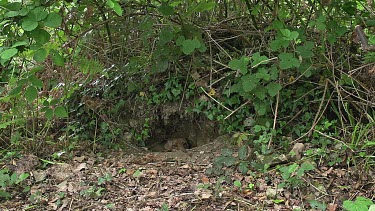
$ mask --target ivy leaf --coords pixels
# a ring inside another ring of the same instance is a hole
[[[36,88],[37,87],[31,86],[30,86],[26,89],[25,93],[25,97],[27,101],[31,103],[32,102],[38,97],[38,92]]]
[[[257,86],[253,91],[252,91],[256,97],[260,99],[261,100],[265,99],[266,97],[267,89],[262,85]]]
[[[266,87],[267,91],[268,89],[268,94],[272,97],[276,96],[278,92],[282,89],[282,86],[278,83],[269,83]]]
[[[298,59],[294,57],[292,53],[281,53],[279,54],[280,64],[280,68],[283,69],[288,69],[294,67],[299,67],[300,65],[300,63]]]
[[[48,14],[45,10],[44,12],[44,7],[38,7],[36,8],[35,8],[29,12],[27,17],[28,17],[32,20],[36,22],[40,21],[46,18]]]
[[[46,49],[42,48],[40,49],[36,52],[35,53],[33,57],[33,59],[37,62],[41,63],[42,62],[46,59],[48,54],[47,53]]]
[[[53,12],[53,13],[48,14],[47,18],[44,21],[44,25],[51,28],[56,28],[60,26],[62,21],[62,17],[57,13]]]
[[[245,174],[249,171],[248,164],[247,162],[240,162],[238,167],[241,173],[244,174]]]
[[[16,48],[12,48],[8,49],[0,53],[0,58],[7,61],[8,60],[14,56],[18,53],[18,49]]]
[[[302,46],[297,46],[296,48],[297,52],[301,55],[302,58],[310,58],[314,55],[312,51],[312,50],[314,47],[314,42],[309,41],[307,42]]]
[[[273,51],[277,51],[278,50],[282,47],[283,47],[285,48],[289,46],[289,41],[285,39],[281,38],[277,38],[271,42],[270,46]]]
[[[184,40],[182,44],[182,50],[185,55],[190,55],[193,51],[194,53],[194,50],[201,47],[201,43],[196,39],[191,40],[189,39],[185,40]]]
[[[258,99],[255,99],[253,103],[254,107],[255,110],[258,115],[261,116],[265,115],[267,110],[267,105],[262,101]]]
[[[35,21],[28,18],[24,18],[22,24],[21,23],[22,28],[26,31],[31,31],[37,28],[38,24],[39,23]]]
[[[239,159],[244,160],[247,156],[248,151],[248,147],[245,145],[244,145],[240,147],[238,153],[238,155]]]
[[[245,92],[249,92],[253,90],[259,83],[259,79],[255,77],[257,76],[253,74],[248,74],[246,75],[241,78],[242,82],[242,85]]]
[[[259,68],[258,73],[257,71],[256,76],[258,79],[262,79],[268,81],[270,80],[271,76],[268,72],[268,70],[264,68]]]
[[[164,15],[165,16],[169,16],[174,14],[174,8],[165,2],[163,2],[161,6],[158,9],[158,11]]]
[[[65,108],[66,107],[60,106],[59,106],[55,108],[54,112],[56,116],[60,118],[64,118],[68,117],[68,114]]]
[[[245,56],[243,56],[239,59],[235,59],[230,61],[228,65],[232,70],[240,70],[240,71],[244,76],[248,71],[247,66],[250,60],[250,58]]]
[[[36,87],[41,88],[43,87],[43,81],[38,78],[33,74],[29,76],[28,79],[31,83],[32,85]]]
[[[254,54],[253,54],[251,58],[252,58],[253,62],[252,60],[251,66],[253,67],[257,66],[261,64],[267,64],[268,62],[268,57],[264,56],[261,56],[259,52],[258,52]]]

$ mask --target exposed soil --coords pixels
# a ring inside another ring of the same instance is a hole
[[[31,189],[31,194],[24,194],[18,189],[8,190],[15,196],[7,201],[1,201],[0,210],[130,210],[291,210],[300,208],[302,210],[314,210],[307,201],[313,200],[325,202],[328,211],[341,210],[343,200],[352,199],[358,196],[365,196],[369,198],[374,198],[375,190],[373,172],[359,172],[360,167],[332,167],[320,166],[303,177],[303,184],[296,188],[290,188],[276,189],[277,185],[283,181],[281,175],[275,170],[270,170],[266,173],[262,173],[251,170],[248,175],[243,175],[234,170],[225,180],[220,177],[206,174],[206,170],[213,166],[213,158],[220,154],[221,149],[229,146],[223,142],[218,140],[208,144],[191,149],[168,152],[156,152],[144,151],[135,153],[118,151],[114,151],[102,153],[78,153],[64,162],[49,164],[43,167],[42,163],[47,164],[34,156],[28,155],[24,159],[14,160],[6,165],[13,170],[30,172],[32,176],[26,180]],[[232,184],[236,180],[241,181],[242,187],[237,187]],[[249,188],[249,184],[254,184],[254,188]]]

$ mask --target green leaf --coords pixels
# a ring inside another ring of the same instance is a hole
[[[162,4],[158,9],[158,10],[161,14],[165,16],[169,16],[174,14],[174,8],[171,6],[166,2],[162,2]]]
[[[234,186],[237,186],[235,187],[241,188],[242,185],[240,181],[239,180],[235,180],[234,182]]]
[[[269,81],[271,77],[271,75],[269,74],[267,69],[263,68],[259,68],[257,73],[255,74],[256,76],[256,78],[266,80],[264,81]]]
[[[6,12],[4,15],[5,18],[9,18],[18,16],[19,15],[19,11],[8,11],[10,12]]]
[[[253,67],[257,66],[261,64],[267,64],[268,62],[268,58],[265,56],[261,56],[259,52],[258,52],[254,54],[253,54],[251,58],[252,58],[253,62],[252,60],[251,66]]]
[[[39,63],[44,62],[47,57],[48,54],[47,53],[46,49],[42,48],[37,51],[35,53],[33,57],[34,60]]]
[[[15,2],[5,1],[5,5],[1,5],[5,8],[12,11],[17,11],[21,9],[22,7],[21,3],[19,2]]]
[[[347,200],[343,202],[343,208],[350,211],[359,211],[368,210],[368,207],[374,203],[371,200],[364,197],[358,196],[354,202],[352,201]]]
[[[263,85],[259,85],[254,89],[252,90],[252,94],[253,92],[254,94],[258,99],[262,100],[266,98],[267,90]]]
[[[238,167],[241,173],[244,174],[245,174],[249,171],[248,164],[247,162],[240,162]]]
[[[17,180],[16,184],[18,184],[28,178],[30,175],[29,173],[23,173],[19,175]]]
[[[44,25],[48,27],[55,28],[59,27],[61,25],[62,19],[62,17],[57,13],[53,12],[49,14],[48,14],[47,18],[44,21]]]
[[[310,58],[314,55],[312,51],[312,50],[314,47],[314,42],[309,41],[307,42],[302,46],[297,46],[296,48],[297,52],[301,55],[302,58]]]
[[[184,54],[189,55],[194,52],[194,50],[201,47],[201,43],[196,39],[192,39],[194,40],[187,39],[182,42],[182,50]]]
[[[54,112],[56,116],[60,118],[64,118],[68,117],[68,114],[65,108],[66,107],[60,106],[59,106],[55,108]]]
[[[31,86],[30,86],[26,89],[25,93],[25,97],[27,101],[31,103],[32,102],[38,97],[38,92],[36,88],[37,87]]]
[[[16,48],[12,48],[8,49],[0,53],[0,58],[7,61],[18,53],[18,49]]]
[[[221,150],[221,155],[224,156],[232,156],[233,151],[227,148],[225,148]]]
[[[238,155],[239,159],[244,160],[247,156],[248,151],[248,147],[245,145],[244,145],[240,147],[238,153]]]
[[[202,12],[212,10],[216,5],[216,3],[214,2],[207,2],[201,1],[201,3],[200,1],[196,7],[195,7],[193,11],[198,12]]]
[[[15,47],[21,46],[24,46],[28,44],[29,43],[23,40],[22,41],[18,41],[12,45],[13,49]]]
[[[254,107],[255,110],[258,115],[261,116],[265,115],[267,111],[267,105],[262,101],[263,100],[255,99],[253,103]]]
[[[113,8],[116,14],[120,16],[122,16],[123,12],[123,11],[119,3],[118,2],[114,2],[114,7]]]
[[[243,56],[239,59],[234,59],[229,62],[228,66],[233,70],[240,71],[244,76],[248,71],[247,66],[250,60],[250,58],[245,56]]]
[[[28,79],[31,83],[32,85],[36,87],[41,88],[43,87],[43,82],[33,74],[29,76]]]
[[[56,51],[55,50],[51,50],[51,54],[52,60],[54,63],[55,64],[58,66],[64,66],[65,62],[64,58]]]
[[[39,46],[43,45],[48,42],[49,42],[51,36],[46,30],[37,28],[38,29],[33,30],[28,33],[29,37],[33,38],[37,43]]]
[[[142,174],[142,173],[139,169],[135,171],[132,176],[136,178],[141,176]]]
[[[22,90],[22,85],[20,85],[16,87],[10,91],[8,95],[11,96],[13,96],[19,94]]]
[[[49,108],[48,108],[45,113],[45,117],[49,120],[51,120],[53,116],[54,112],[53,109]]]
[[[272,97],[276,96],[278,93],[282,88],[282,86],[278,83],[269,83],[266,87],[267,90],[269,95]]]
[[[44,7],[38,7],[36,8],[35,8],[29,12],[27,17],[28,17],[32,20],[36,22],[38,22],[46,18],[48,14],[45,10],[44,12]]]
[[[35,27],[38,27],[38,22],[35,21],[28,18],[25,18],[24,20],[23,18],[22,27],[25,31],[31,31],[37,28]]]
[[[300,65],[300,63],[298,59],[294,57],[292,53],[281,53],[279,54],[280,64],[280,68],[283,69],[288,69],[294,67],[299,67]]]
[[[249,92],[253,90],[259,83],[259,79],[258,78],[257,79],[255,74],[248,74],[242,77],[241,78],[243,88],[245,92]]]
[[[289,45],[289,41],[285,39],[281,38],[277,38],[271,42],[270,46],[273,51],[277,51],[278,50],[282,47],[287,48]]]

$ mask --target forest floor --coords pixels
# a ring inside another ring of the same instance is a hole
[[[167,152],[136,152],[110,151],[99,153],[77,152],[65,161],[49,162],[40,159],[33,155],[29,155],[17,160],[9,161],[8,167],[20,172],[30,172],[30,177],[25,181],[32,189],[25,195],[18,189],[9,190],[13,197],[6,201],[0,201],[0,210],[125,210],[129,211],[142,210],[273,210],[342,210],[342,202],[349,199],[353,200],[358,196],[374,197],[375,192],[374,175],[369,169],[367,173],[357,167],[339,166],[328,167],[322,164],[315,169],[305,174],[301,179],[302,183],[295,187],[276,188],[284,181],[281,174],[275,169],[270,169],[264,173],[251,170],[251,174],[243,175],[235,170],[227,177],[207,175],[206,170],[212,167],[214,157],[220,155],[220,151],[227,144],[216,142],[185,151]]]

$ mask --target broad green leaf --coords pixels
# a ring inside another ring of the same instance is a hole
[[[283,47],[286,48],[289,46],[289,41],[285,39],[281,38],[277,38],[271,42],[270,46],[273,51],[276,51]]]
[[[35,8],[28,13],[27,17],[28,17],[32,20],[36,22],[38,22],[45,19],[47,16],[48,14],[45,10],[44,12],[44,7],[39,7]]]
[[[31,18],[25,18],[24,20],[23,18],[22,27],[25,31],[31,31],[37,28],[38,24],[39,23],[35,21],[30,19]]]
[[[188,40],[184,40],[182,44],[182,50],[184,54],[189,55],[194,52],[194,50],[201,47],[201,43],[196,39],[192,39],[194,40],[186,39]]]
[[[56,51],[54,50],[50,52],[52,53],[51,54],[52,60],[54,63],[55,64],[58,66],[64,66],[65,62],[64,58]]]
[[[165,2],[163,2],[161,6],[158,9],[158,10],[161,14],[165,16],[169,16],[174,14],[174,8],[167,3]]]
[[[36,88],[37,87],[31,86],[30,86],[26,89],[25,93],[25,97],[27,101],[31,103],[32,102],[38,97],[38,92]]]
[[[31,83],[32,85],[38,88],[42,88],[43,86],[43,82],[33,74],[29,76],[28,79]]]
[[[41,46],[48,42],[49,42],[51,36],[46,30],[37,28],[38,29],[33,30],[28,33],[29,37],[33,38],[37,43],[37,44]]]
[[[15,47],[21,46],[24,46],[28,44],[29,43],[23,40],[22,41],[18,41],[12,45],[13,49]]]
[[[287,69],[295,67],[299,67],[300,65],[300,63],[298,59],[294,57],[292,53],[281,53],[279,54],[280,64],[280,68],[283,69]]]
[[[47,18],[44,21],[44,25],[48,27],[55,28],[59,27],[61,25],[62,19],[62,17],[57,13],[53,12],[49,14],[48,14]]]
[[[244,145],[240,147],[238,153],[238,158],[242,160],[243,160],[247,157],[248,153],[248,147],[245,145]]]
[[[248,165],[250,165],[246,162],[240,162],[238,166],[239,169],[242,174],[246,174],[249,170]]]
[[[194,12],[202,12],[212,10],[216,5],[216,3],[211,1],[212,2],[206,2],[203,1],[199,2],[197,6],[194,8]]]
[[[0,58],[6,60],[6,61],[13,57],[14,56],[18,53],[18,49],[16,48],[11,48],[9,49],[8,49],[0,53]]]
[[[269,95],[272,97],[276,96],[278,93],[282,88],[282,86],[278,83],[269,83],[266,87],[267,90]]]
[[[290,37],[291,33],[289,29],[280,29],[280,32],[286,37]]]
[[[250,60],[250,58],[245,56],[243,56],[239,59],[234,59],[229,62],[228,66],[233,70],[240,71],[244,76],[248,71],[247,66]]]
[[[29,12],[30,11],[29,8],[24,8],[26,7],[22,8],[19,12],[19,15],[22,16],[26,16]]]
[[[310,58],[314,55],[312,51],[312,50],[314,47],[314,42],[309,41],[307,42],[302,46],[297,46],[296,48],[297,52],[301,55],[302,58]]]
[[[123,12],[123,11],[119,3],[118,2],[114,2],[114,7],[113,8],[116,14],[120,16],[122,16]]]
[[[111,0],[107,0],[107,3],[108,7],[113,8],[114,6],[114,2]]]
[[[5,19],[6,18],[15,17],[19,15],[19,11],[10,11],[4,14]]]
[[[253,90],[259,83],[259,79],[258,78],[257,79],[255,74],[248,74],[246,75],[242,77],[241,76],[242,84],[243,88],[245,92],[249,92]]]
[[[16,183],[17,184],[23,181],[31,175],[28,173],[23,173],[19,175]]]
[[[253,104],[254,106],[254,108],[256,112],[259,116],[262,116],[266,114],[267,110],[267,105],[262,101],[258,99],[255,99]]]
[[[22,7],[21,3],[19,2],[14,2],[10,3],[9,1],[5,3],[7,4],[3,6],[5,7],[5,8],[12,11],[17,11],[21,9]]]
[[[66,107],[60,106],[59,106],[55,108],[54,112],[56,116],[60,118],[64,118],[68,117],[68,114],[65,108]]]
[[[252,60],[251,66],[253,67],[257,66],[261,64],[267,64],[268,62],[268,58],[265,56],[261,56],[259,52],[258,52],[254,54],[253,54],[251,58],[252,58],[253,62]]]
[[[252,94],[253,92],[255,96],[261,100],[265,99],[266,98],[267,90],[263,85],[259,85],[254,89],[252,90]]]
[[[269,74],[267,69],[263,68],[259,68],[257,73],[255,74],[258,79],[262,79],[266,81],[269,81],[271,77],[271,75]]]
[[[47,53],[46,49],[42,48],[37,51],[35,53],[33,57],[34,60],[39,63],[44,62],[47,57],[48,53]]]
[[[45,113],[45,117],[50,120],[52,119],[54,111],[52,110],[54,109],[48,108]]]
[[[10,91],[8,95],[11,96],[13,96],[19,94],[22,90],[22,85],[20,85],[16,87]]]

